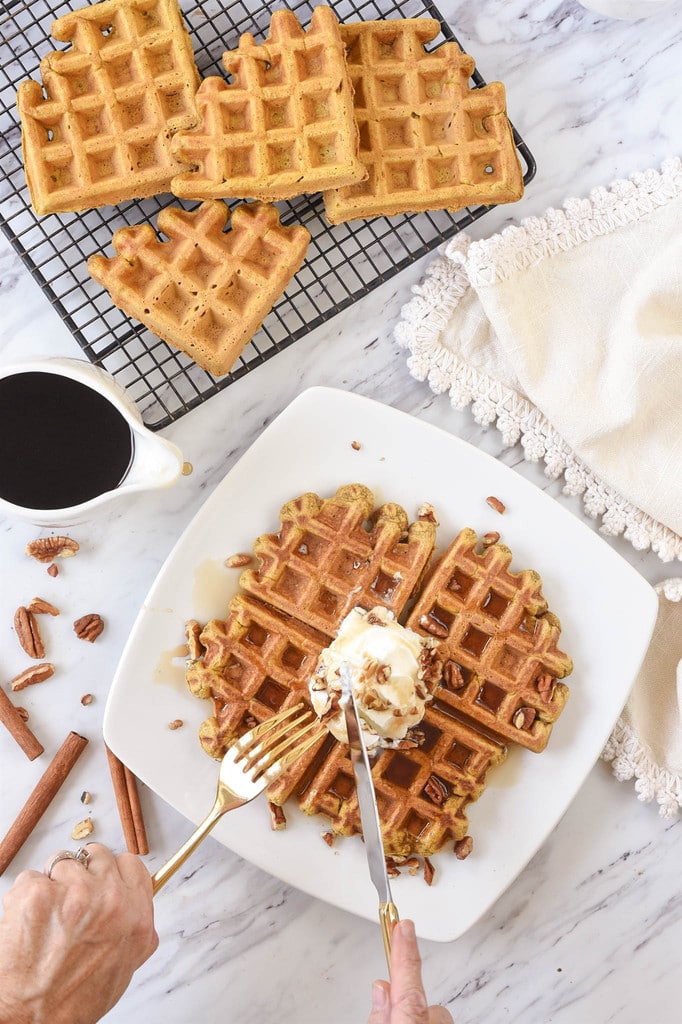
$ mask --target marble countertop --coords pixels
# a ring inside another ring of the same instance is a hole
[[[496,429],[485,430],[411,378],[391,331],[424,267],[422,260],[168,429],[164,435],[179,445],[194,471],[170,491],[140,494],[72,530],[82,549],[53,580],[23,553],[36,528],[0,517],[0,670],[5,683],[25,665],[11,628],[15,607],[37,594],[59,605],[63,615],[43,625],[60,670],[49,683],[20,694],[47,755],[30,764],[4,731],[0,735],[0,830],[4,832],[69,728],[80,731],[92,741],[73,774],[0,882],[2,894],[22,868],[40,867],[55,848],[71,846],[70,828],[85,815],[79,794],[89,789],[96,839],[123,848],[101,738],[101,720],[112,675],[137,610],[173,543],[211,491],[267,424],[302,390],[320,383],[371,396],[464,438],[510,465],[582,518],[581,500],[562,496],[560,483],[547,481],[539,467],[524,462],[521,448],[504,449]],[[682,940],[679,871],[682,837],[678,822],[666,822],[598,762],[555,832],[485,918],[453,944],[421,943],[429,998],[447,1004],[459,1024],[503,1024],[514,1021],[560,1024],[672,1024],[679,1019],[679,950]],[[500,77],[507,85],[509,112],[537,158],[538,172],[521,204],[489,213],[470,232],[480,238],[525,215],[542,213],[546,207],[679,153],[682,93],[676,86],[682,54],[682,11],[678,3],[648,20],[630,24],[602,18],[567,0],[487,0],[474,4],[443,0],[441,10],[488,80]],[[155,902],[161,946],[106,1021],[132,1024],[163,1019],[168,1024],[219,1021],[346,1024],[367,1019],[371,980],[385,974],[379,927],[292,890],[209,839]],[[0,363],[38,354],[79,355],[79,350],[13,251],[0,240]],[[142,797],[152,851],[145,861],[152,870],[186,837],[189,823],[144,788]],[[680,572],[620,540],[605,539],[653,583]],[[70,628],[74,618],[95,610],[104,616],[107,628],[95,645],[79,643]],[[86,691],[96,698],[88,707],[79,702]]]

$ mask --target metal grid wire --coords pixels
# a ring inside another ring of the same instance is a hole
[[[306,261],[229,374],[218,380],[113,306],[107,293],[88,275],[86,264],[91,253],[110,252],[111,234],[122,226],[155,220],[160,210],[169,205],[196,206],[166,195],[80,213],[37,217],[31,208],[21,154],[21,134],[15,102],[17,85],[29,76],[39,81],[39,62],[49,51],[60,47],[48,35],[53,20],[83,5],[79,0],[10,0],[0,17],[0,226],[90,361],[111,372],[137,404],[147,425],[156,430],[185,414],[363,296],[490,210],[485,205],[452,213],[443,211],[351,222],[332,227],[325,221],[321,196],[304,196],[277,204],[284,224],[303,223],[312,235]],[[240,34],[248,30],[259,40],[266,36],[271,13],[269,4],[251,0],[186,0],[181,5],[201,75],[224,75],[220,61],[223,51],[237,47]],[[338,0],[332,5],[340,21],[429,16],[441,21],[442,31],[432,46],[456,39],[430,0]],[[535,161],[515,129],[514,138],[525,169],[524,182],[528,183],[535,173]],[[288,5],[306,27],[315,3],[290,0]],[[486,84],[478,72],[473,73],[474,86]]]

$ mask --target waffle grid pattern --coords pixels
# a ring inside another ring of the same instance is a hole
[[[177,129],[193,127],[198,120],[193,97],[199,81],[190,42],[174,0],[129,0],[103,3],[60,18],[51,28],[53,38],[70,44],[68,50],[49,53],[40,63],[41,84],[34,80],[23,82],[18,91],[18,104],[25,130],[25,161],[35,207],[44,214],[130,200],[168,191],[172,175],[182,168],[171,154],[171,136]]]
[[[546,746],[552,726],[565,706],[568,688],[557,680],[571,672],[572,662],[557,646],[561,627],[542,596],[540,576],[530,569],[516,574],[509,571],[512,556],[510,550],[500,542],[478,551],[478,537],[472,529],[463,529],[430,573],[405,625],[424,635],[439,635],[443,660],[453,662],[457,673],[439,693],[446,705],[508,740],[539,753]],[[448,681],[447,666],[443,676]]]
[[[367,168],[367,180],[325,193],[325,210],[332,224],[354,218],[389,215],[406,210],[417,212],[435,208],[458,209],[473,202],[504,202],[520,198],[523,188],[521,170],[506,117],[504,87],[498,82],[474,90],[469,85],[475,62],[454,43],[446,43],[435,52],[425,51],[425,45],[437,37],[441,27],[436,20],[422,19],[395,23],[379,22],[343,25],[340,30],[346,45],[348,68],[354,88],[354,105],[360,140],[360,158]]]
[[[173,150],[179,160],[197,167],[174,178],[170,188],[182,198],[221,198],[227,194],[267,200],[278,200],[358,181],[367,173],[355,154],[357,133],[353,117],[352,97],[345,71],[344,48],[337,20],[330,8],[321,7],[315,10],[309,30],[305,32],[291,11],[274,11],[267,40],[258,46],[250,33],[240,39],[238,50],[226,52],[222,61],[233,82],[213,77],[204,80],[196,97],[202,126],[178,133],[173,142]]]
[[[313,235],[306,259],[296,276],[230,372],[219,381],[117,309],[86,271],[89,256],[106,251],[117,228],[155,220],[163,207],[179,204],[170,194],[78,214],[38,217],[32,211],[24,172],[16,94],[20,82],[38,75],[40,61],[56,48],[48,33],[53,20],[83,6],[82,0],[35,0],[7,4],[0,18],[0,227],[83,351],[85,357],[112,373],[139,407],[147,425],[157,430],[187,413],[365,295],[460,230],[464,230],[487,211],[487,207],[471,207],[452,214],[444,211],[328,226],[320,196],[305,196],[280,204],[283,224],[303,223]],[[270,20],[270,4],[228,0],[217,8],[212,0],[180,0],[200,76],[223,76],[221,61],[224,50],[237,48],[240,34],[250,31],[258,41],[265,37]],[[340,22],[430,15],[443,23],[437,43],[455,38],[435,7],[426,0],[339,0],[332,5]],[[288,6],[304,26],[310,22],[313,5],[303,0],[289,0]],[[533,177],[536,164],[517,132],[514,139],[524,162],[526,184]],[[471,79],[476,87],[485,83],[477,70]]]
[[[169,240],[160,242],[150,224],[121,229],[112,242],[119,255],[112,259],[94,255],[87,263],[92,276],[108,289],[114,302],[197,361],[205,369],[217,375],[225,374],[300,265],[308,248],[309,234],[303,226],[281,227],[275,206],[257,203],[243,204],[233,209],[229,231],[224,231],[230,211],[223,201],[208,201],[193,211],[166,207],[159,215],[158,228]]]

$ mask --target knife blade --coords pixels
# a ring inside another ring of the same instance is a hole
[[[348,662],[344,662],[340,669],[342,689],[340,704],[344,712],[352,762],[356,783],[356,788],[370,877],[379,897],[379,915],[386,958],[390,976],[391,931],[399,918],[397,909],[393,901],[387,872],[377,804],[368,755],[361,729],[358,711],[352,686],[352,669]]]

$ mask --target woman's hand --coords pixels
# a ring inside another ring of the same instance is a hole
[[[394,927],[391,939],[391,982],[375,981],[372,992],[372,1008],[368,1024],[453,1024],[453,1017],[443,1006],[428,1006],[421,975],[421,962],[413,922],[401,919]]]
[[[34,870],[21,873],[3,899],[5,915],[0,922],[0,1024],[94,1024],[120,999],[135,971],[157,948],[158,940],[153,921],[152,886],[149,873],[136,855],[124,854],[116,857],[101,844],[88,844],[88,869],[75,860],[60,860],[54,867],[51,878]]]

